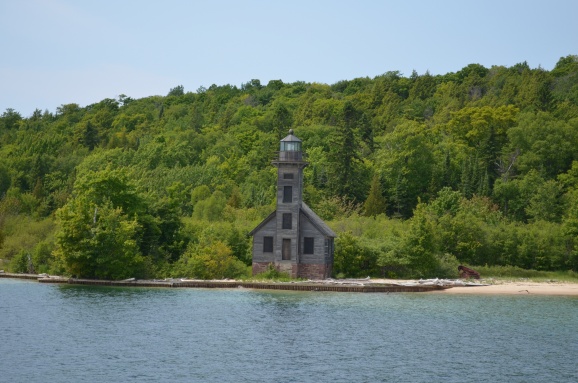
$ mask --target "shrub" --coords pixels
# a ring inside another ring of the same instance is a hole
[[[234,257],[232,250],[224,243],[217,241],[204,247],[198,244],[190,245],[175,267],[173,274],[190,276],[195,278],[204,279],[212,279],[235,278],[243,277],[247,275],[247,267],[243,262]]]

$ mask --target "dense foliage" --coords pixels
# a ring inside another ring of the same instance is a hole
[[[251,261],[250,239],[245,235],[274,208],[276,170],[269,164],[289,127],[301,138],[310,165],[305,169],[305,201],[339,233],[336,245],[335,274],[341,276],[454,276],[458,263],[544,270],[578,270],[578,56],[562,57],[553,70],[531,69],[525,62],[511,67],[470,65],[457,72],[443,75],[386,73],[374,78],[358,78],[332,84],[272,81],[265,85],[254,79],[241,86],[215,85],[188,93],[179,85],[166,95],[135,99],[123,95],[82,108],[75,104],[62,105],[53,113],[37,110],[28,118],[9,108],[0,117],[0,266],[16,271],[50,272],[97,278],[189,276],[212,278],[244,276]]]

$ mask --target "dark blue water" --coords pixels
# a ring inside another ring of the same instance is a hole
[[[48,285],[18,280],[0,279],[0,382],[351,382],[578,382],[578,298],[521,296],[463,296],[421,293],[375,294],[301,292],[269,292],[246,290],[104,288]]]

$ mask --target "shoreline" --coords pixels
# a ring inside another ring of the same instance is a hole
[[[434,293],[450,294],[481,295],[529,295],[552,296],[574,296],[578,297],[578,283],[562,282],[528,282],[504,282],[499,284],[495,284],[471,287],[467,286],[456,286],[449,289],[435,291]]]
[[[568,282],[558,282],[554,281],[548,282],[539,282],[524,280],[504,280],[483,279],[473,282],[470,280],[466,280],[467,286],[453,285],[448,288],[434,291],[431,293],[442,294],[497,295],[530,295],[553,296],[578,296],[578,283]],[[408,280],[406,281],[386,279],[376,279],[375,281],[386,283],[393,281],[400,283],[407,283],[416,282]]]
[[[429,292],[449,287],[431,284],[414,284],[408,285],[393,283],[373,283],[369,280],[317,280],[284,282],[262,281],[242,281],[226,279],[222,280],[204,280],[177,278],[158,280],[139,280],[132,278],[124,280],[101,280],[69,278],[58,276],[52,276],[44,274],[22,274],[0,273],[0,278],[8,278],[34,280],[40,283],[97,286],[122,287],[175,288],[223,288],[232,289],[239,288],[261,290],[305,291],[316,292],[343,292],[366,293],[393,293],[416,292]]]
[[[413,292],[425,292],[439,294],[488,295],[529,295],[552,296],[578,296],[578,283],[568,282],[499,281],[491,280],[485,285],[485,280],[473,282],[457,280],[439,280],[445,284],[433,284],[427,281],[384,279],[371,279],[319,280],[283,282],[261,281],[209,280],[174,279],[168,280],[127,280],[115,281],[75,279],[49,275],[0,273],[0,278],[28,279],[43,283],[129,287],[197,288],[238,288],[305,291],[362,292],[368,293]]]

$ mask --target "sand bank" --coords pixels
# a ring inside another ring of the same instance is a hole
[[[465,286],[467,287],[458,286],[443,290],[438,290],[431,293],[450,294],[469,294],[520,295],[538,295],[561,296],[578,296],[578,284],[574,283],[522,282],[500,282],[500,283],[483,286]]]
[[[537,295],[564,296],[578,296],[578,283],[564,282],[536,282],[523,280],[511,281],[489,279],[483,280],[453,280],[460,283],[466,283],[473,286],[447,286],[447,288],[429,292],[439,294],[482,294]],[[422,283],[425,281],[409,280],[383,279],[371,279],[365,283],[371,284],[375,283],[396,284],[411,284]],[[445,280],[451,284],[452,280]]]

